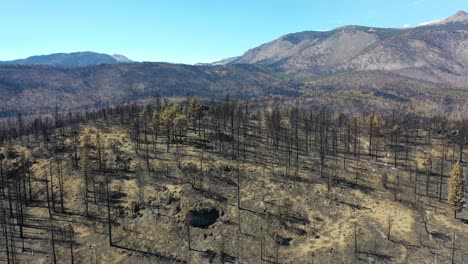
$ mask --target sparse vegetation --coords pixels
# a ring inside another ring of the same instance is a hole
[[[95,110],[65,114],[57,111],[52,118],[46,115],[28,119],[11,118],[0,125],[0,201],[1,261],[39,263],[48,262],[105,263],[156,263],[343,263],[394,262],[421,263],[428,261],[462,263],[467,257],[467,211],[462,202],[467,193],[463,179],[464,162],[458,162],[466,151],[460,140],[466,130],[463,116],[457,119],[443,117],[423,118],[410,112],[375,112],[368,115],[351,115],[323,108],[318,110],[301,108],[290,104],[272,107],[251,101],[239,101],[228,98],[208,106],[196,97],[176,101],[158,98],[144,105],[126,104]]]

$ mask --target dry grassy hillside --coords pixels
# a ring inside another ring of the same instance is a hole
[[[223,105],[204,111],[202,119],[193,118],[190,107],[178,109],[187,119],[185,125],[174,131],[174,138],[167,142],[163,109],[160,113],[161,131],[155,132],[147,109],[137,113],[115,114],[50,131],[50,141],[31,135],[5,142],[0,152],[7,154],[2,167],[8,183],[1,190],[11,190],[0,197],[10,241],[0,241],[0,262],[6,262],[5,244],[18,263],[52,263],[54,251],[57,263],[70,263],[72,256],[75,263],[452,263],[468,262],[468,213],[465,208],[454,220],[453,211],[447,201],[447,182],[453,165],[459,154],[456,145],[449,144],[439,132],[406,127],[401,132],[399,148],[395,151],[389,141],[389,131],[384,125],[373,136],[370,155],[369,136],[365,119],[356,119],[360,128],[353,145],[351,138],[356,133],[337,126],[338,117],[330,116],[330,127],[323,131],[324,125],[311,128],[307,136],[302,125],[296,131],[286,109],[275,134],[270,131],[270,123],[255,110],[241,118],[239,112],[232,122],[221,117]],[[24,205],[24,223],[18,224],[18,203]],[[25,188],[24,199],[14,195],[15,186]],[[28,170],[22,169],[28,160]],[[74,164],[76,150],[78,164]],[[237,108],[246,109],[244,103]],[[10,217],[9,208],[14,211]]]

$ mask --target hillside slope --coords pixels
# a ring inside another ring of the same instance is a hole
[[[278,72],[297,75],[310,76],[341,72],[372,71],[376,70],[394,72],[422,80],[442,83],[447,82],[454,86],[463,86],[467,81],[468,69],[468,14],[462,11],[452,16],[439,22],[413,28],[395,29],[376,28],[357,26],[347,26],[324,32],[305,31],[286,35],[248,51],[239,57],[225,61],[225,63],[236,64],[253,64],[271,67]]]
[[[3,163],[4,183],[0,187],[0,207],[9,220],[3,232],[15,246],[11,254],[21,263],[53,263],[69,263],[72,255],[76,263],[309,263],[464,263],[468,256],[468,211],[466,207],[454,217],[454,212],[447,199],[450,176],[460,150],[448,132],[460,129],[463,124],[444,119],[425,120],[409,112],[401,115],[375,117],[380,125],[376,128],[369,127],[362,118],[324,111],[301,111],[291,106],[252,110],[256,102],[225,102],[206,108],[190,107],[199,105],[194,97],[191,101],[158,109],[158,105],[140,106],[124,106],[106,111],[93,111],[86,115],[72,115],[69,127],[55,129],[55,124],[46,120],[41,132],[34,137],[33,125],[21,129],[30,135],[2,141],[2,129],[18,130],[12,122],[10,127],[0,127],[0,153],[5,153]],[[180,121],[174,139],[172,123],[147,122],[173,114]],[[5,260],[7,256],[3,238],[0,242],[0,260]],[[468,148],[464,148],[463,161],[468,159]],[[399,135],[395,137],[394,122],[398,125]],[[57,120],[69,118],[64,114],[58,114]],[[468,163],[463,162],[464,172],[468,170]]]
[[[0,95],[3,99],[0,105],[0,111],[38,111],[48,109],[53,109],[56,105],[63,109],[107,103],[136,100],[155,96],[182,97],[189,95],[196,95],[208,99],[216,99],[223,98],[227,95],[238,98],[248,98],[273,94],[295,95],[290,83],[278,79],[256,66],[240,65],[209,67],[156,63],[138,63],[133,64],[103,65],[79,68],[61,68],[41,66],[0,66]]]

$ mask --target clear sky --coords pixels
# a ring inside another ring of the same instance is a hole
[[[284,34],[307,30],[328,30],[347,24],[381,27],[391,27],[416,26],[421,23],[441,19],[454,14],[460,10],[468,11],[468,0],[306,0],[160,0],[135,0],[131,1],[107,0],[0,0],[0,60],[10,60],[36,55],[61,52],[92,51],[111,54],[118,53],[138,61],[163,61],[181,63],[211,62],[228,57],[239,55],[249,49],[277,38]]]

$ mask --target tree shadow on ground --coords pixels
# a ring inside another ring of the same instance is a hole
[[[178,258],[171,256],[165,256],[158,252],[154,252],[144,251],[120,245],[114,244],[113,242],[112,246],[120,249],[127,250],[141,254],[150,256],[155,257],[159,260],[162,261],[166,261],[170,263],[187,263],[186,261],[178,259]]]

